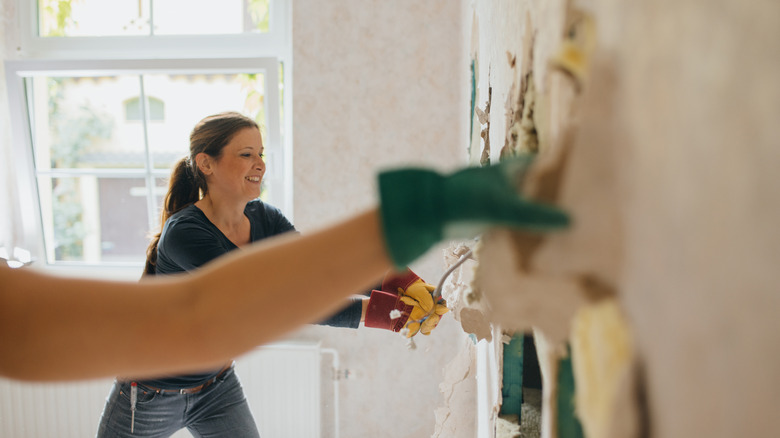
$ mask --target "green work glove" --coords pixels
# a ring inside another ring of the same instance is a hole
[[[569,225],[569,216],[558,208],[524,200],[518,192],[531,158],[512,158],[494,166],[466,168],[447,176],[428,169],[407,168],[380,173],[378,182],[384,234],[389,253],[396,266],[401,268],[425,253],[432,245],[445,239],[459,239],[472,238],[489,228],[499,226],[517,228],[532,231],[548,231],[562,229]]]

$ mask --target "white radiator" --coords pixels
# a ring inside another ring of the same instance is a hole
[[[289,437],[316,438],[321,437],[321,350],[318,344],[279,343],[259,348],[236,361],[236,369],[261,434],[263,438]],[[94,436],[112,380],[107,380],[62,384],[32,384],[0,379],[0,438],[81,438]],[[187,430],[174,434],[174,437],[189,437]]]
[[[261,348],[237,361],[236,368],[262,438],[307,437],[319,438],[321,434],[321,419],[320,415],[321,395],[321,352],[318,344],[277,344]]]

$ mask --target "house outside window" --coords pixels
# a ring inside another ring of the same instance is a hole
[[[139,96],[127,99],[123,102],[125,119],[127,121],[135,121],[142,122],[144,119],[144,103]],[[165,108],[164,102],[160,99],[153,97],[147,97],[148,120],[151,122],[164,120]]]

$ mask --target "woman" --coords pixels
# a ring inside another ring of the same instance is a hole
[[[518,195],[515,188],[528,164],[522,159],[482,168],[467,168],[446,176],[427,169],[398,169],[379,174],[379,206],[322,230],[302,237],[287,233],[230,253],[187,275],[156,276],[141,282],[130,282],[56,277],[25,268],[11,269],[0,262],[0,376],[31,381],[59,381],[114,376],[153,377],[173,373],[188,373],[218,368],[230,358],[277,339],[304,324],[327,317],[343,306],[343,299],[355,291],[367,288],[392,267],[404,266],[424,254],[435,243],[444,239],[467,238],[496,225],[539,231],[559,230],[568,226],[568,215],[554,208],[529,202]],[[290,305],[289,296],[296,296],[295,306]]]
[[[162,218],[163,230],[154,237],[147,251],[146,275],[170,275],[194,270],[232,250],[266,238],[294,231],[294,227],[278,209],[259,200],[262,181],[266,169],[263,157],[264,148],[259,128],[255,121],[238,113],[230,112],[206,117],[197,124],[190,135],[190,155],[177,163],[172,172]],[[107,400],[98,433],[98,437],[145,436],[169,436],[185,426],[196,436],[255,437],[259,435],[231,360],[217,368],[196,373],[135,381],[127,378],[117,379]],[[368,300],[355,297],[347,307],[323,323],[332,326],[357,328],[370,308],[368,326],[376,326],[375,322],[396,307],[399,296],[394,290],[390,300],[373,298],[371,307]],[[413,272],[399,278],[403,291],[414,283],[425,284]],[[404,318],[397,318],[401,324],[386,328],[403,329]],[[446,312],[446,307],[439,303],[437,317]],[[127,397],[134,392],[135,403]],[[393,276],[384,283],[396,282]]]

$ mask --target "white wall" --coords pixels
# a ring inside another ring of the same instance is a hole
[[[418,1],[353,0],[334,2],[295,0],[293,4],[294,168],[294,210],[296,226],[305,232],[376,205],[375,178],[378,169],[404,164],[424,165],[446,170],[465,163],[468,138],[468,62],[462,41],[463,1],[440,0]],[[434,432],[434,409],[444,404],[439,389],[445,365],[456,356],[464,335],[458,324],[447,317],[430,337],[418,336],[418,349],[410,352],[399,335],[373,329],[356,330],[308,327],[298,335],[302,338],[323,339],[323,345],[340,349],[342,366],[351,371],[350,378],[342,382],[342,436],[403,437],[425,437]],[[434,249],[426,260],[413,266],[427,281],[436,283],[443,270],[441,252]],[[463,436],[474,436],[473,430],[462,430]]]

